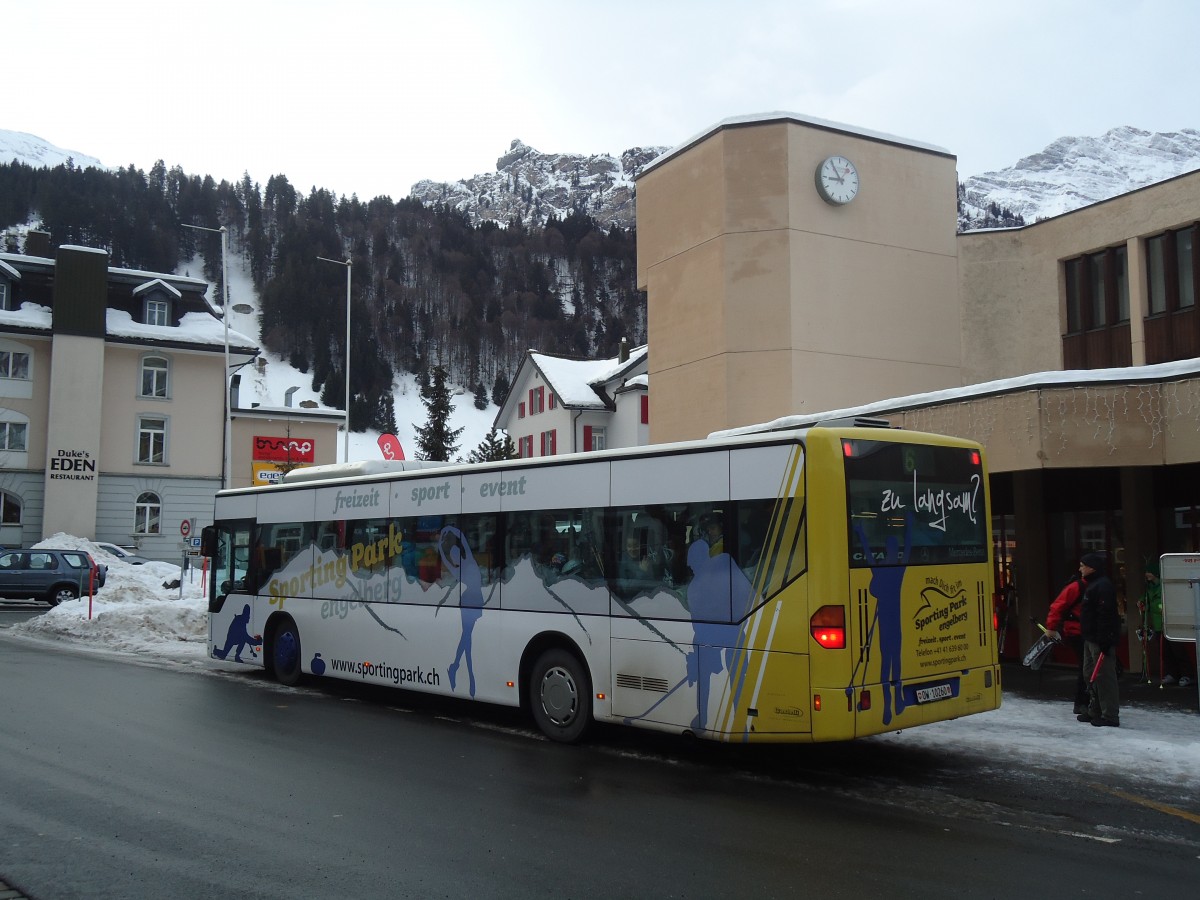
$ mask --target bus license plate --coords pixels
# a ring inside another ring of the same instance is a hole
[[[915,696],[918,704],[932,702],[950,698],[954,695],[950,684],[940,684],[938,685],[915,689]]]

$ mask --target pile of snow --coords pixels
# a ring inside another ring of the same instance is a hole
[[[90,597],[85,596],[50,609],[46,613],[11,627],[13,632],[32,636],[70,640],[118,652],[143,653],[165,658],[204,659],[207,655],[207,610],[203,587],[204,571],[192,570],[183,575],[179,566],[152,560],[142,565],[132,565],[108,553],[89,540],[59,533],[33,545],[33,549],[79,550],[89,553],[98,564],[107,566],[107,582]]]

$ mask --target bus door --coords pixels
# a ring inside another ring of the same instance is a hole
[[[254,595],[257,589],[253,563],[253,540],[256,529],[253,520],[240,520],[217,523],[209,601],[209,655],[213,658],[244,663],[263,665],[261,649],[262,642],[261,623],[256,624]]]

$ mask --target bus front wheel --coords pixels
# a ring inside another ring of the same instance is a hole
[[[572,744],[581,738],[591,723],[591,687],[587,670],[575,655],[561,649],[551,649],[541,655],[531,671],[530,690],[532,713],[536,723],[546,736],[556,741]]]
[[[301,644],[297,626],[292,621],[286,621],[276,629],[272,643],[271,654],[272,667],[276,680],[285,685],[294,686],[300,682],[302,673],[301,666]]]

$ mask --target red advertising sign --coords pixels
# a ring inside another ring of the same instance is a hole
[[[253,440],[253,459],[259,461],[274,461],[298,463],[315,463],[315,443],[313,439],[301,438],[255,436]]]
[[[385,459],[392,460],[405,460],[404,452],[398,439],[394,434],[386,433],[379,436],[377,442]]]

